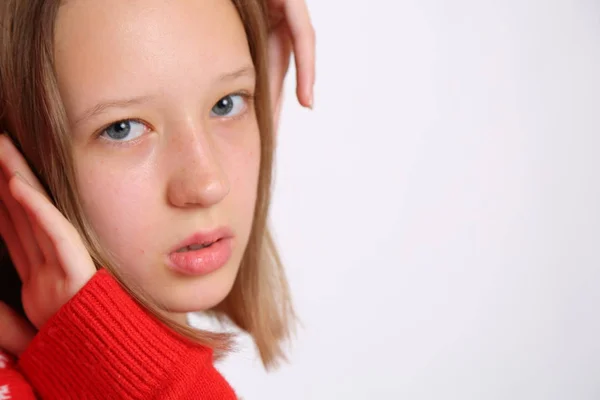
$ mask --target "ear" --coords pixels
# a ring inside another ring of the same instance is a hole
[[[282,22],[274,29],[269,33],[268,46],[268,54],[269,60],[268,65],[268,69],[271,101],[273,113],[273,125],[276,136],[277,134],[279,121],[283,100],[283,91],[285,78],[289,69],[292,47],[290,32],[287,24]]]

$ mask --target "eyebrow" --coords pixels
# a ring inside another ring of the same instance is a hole
[[[252,65],[248,65],[243,67],[236,71],[224,74],[218,77],[218,81],[222,82],[223,81],[229,81],[237,79],[243,77],[255,78],[255,70]]]
[[[76,120],[75,125],[78,125],[84,121],[102,113],[111,108],[124,108],[129,106],[142,104],[150,100],[150,96],[141,96],[128,99],[120,100],[115,100],[99,103],[85,111],[81,117]]]
[[[139,105],[148,102],[153,97],[149,96],[140,96],[132,98],[126,99],[112,100],[101,102],[86,110],[81,117],[76,120],[75,125],[76,126],[89,119],[102,113],[111,108],[123,108],[134,105]],[[249,65],[250,66],[245,66],[235,71],[223,74],[217,78],[217,82],[223,82],[232,81],[244,77],[246,77],[254,79],[256,74],[253,66]]]

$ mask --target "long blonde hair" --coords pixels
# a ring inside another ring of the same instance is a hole
[[[213,348],[218,358],[231,348],[232,338],[230,334],[201,331],[171,321],[154,305],[150,303],[142,288],[135,287],[121,276],[111,261],[111,257],[99,245],[98,239],[82,210],[76,184],[67,119],[58,89],[54,67],[54,26],[61,0],[2,0],[0,9],[0,131],[9,133],[50,195],[56,206],[78,230],[98,268],[103,267],[110,271],[141,305],[169,327],[200,344]],[[283,343],[290,336],[295,320],[288,287],[282,264],[267,225],[271,188],[274,140],[267,71],[268,12],[265,0],[232,0],[244,25],[257,75],[256,92],[256,111],[261,140],[261,160],[256,204],[251,235],[233,288],[223,302],[209,311],[219,318],[229,320],[252,336],[265,367],[271,367],[284,358]],[[20,302],[20,285],[4,243],[0,242],[3,257],[0,262],[0,299],[22,310]]]

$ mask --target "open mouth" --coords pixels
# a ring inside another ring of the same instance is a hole
[[[194,244],[187,246],[183,247],[180,249],[175,252],[177,253],[181,253],[191,251],[197,251],[209,247],[215,243],[216,243],[222,239],[219,239],[213,242],[202,244]]]
[[[232,255],[233,249],[233,236],[227,228],[220,231],[216,230],[208,233],[200,233],[193,235],[187,240],[179,244],[177,249],[172,251],[167,257],[167,265],[174,270],[185,275],[191,275],[196,276],[207,274],[220,268],[227,264]]]

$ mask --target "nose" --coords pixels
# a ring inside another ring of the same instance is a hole
[[[201,132],[189,132],[178,135],[170,141],[169,163],[172,167],[168,187],[168,200],[171,205],[181,208],[200,207],[208,208],[222,201],[227,195],[230,189],[229,182],[220,162],[218,153],[211,142],[209,136]]]

